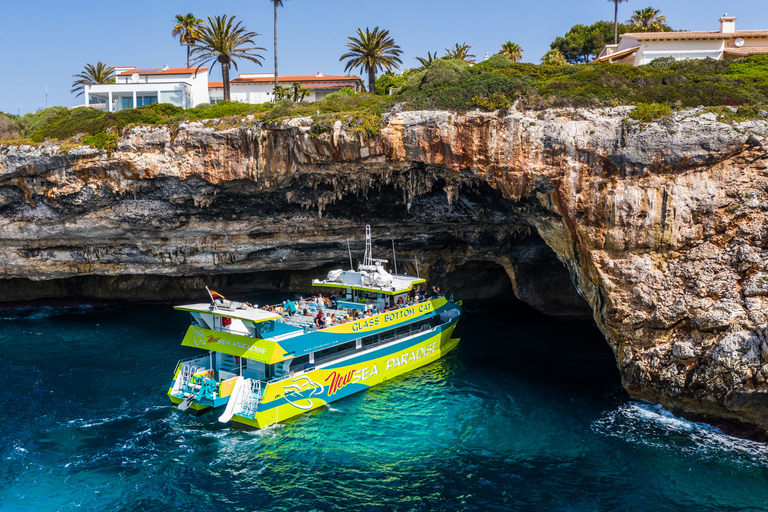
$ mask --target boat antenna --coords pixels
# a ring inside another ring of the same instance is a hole
[[[419,278],[420,280],[419,269],[418,258],[419,257],[415,256],[416,269],[417,273],[417,278]]]
[[[394,274],[397,275],[397,270],[396,257],[394,240],[392,237],[393,256],[394,266]]]
[[[350,263],[350,270],[353,271],[354,271],[353,263],[352,258],[350,245],[349,243],[349,239],[347,238],[348,251]]]
[[[373,264],[372,259],[372,251],[371,232],[370,225],[366,225],[366,247],[364,257],[363,265],[367,266],[371,266]]]

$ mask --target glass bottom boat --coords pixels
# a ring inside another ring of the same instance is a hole
[[[339,290],[340,296],[331,299],[320,296],[309,302],[291,301],[261,309],[211,296],[212,302],[175,307],[192,315],[192,322],[181,344],[205,351],[200,356],[178,361],[168,395],[180,409],[201,412],[214,408],[223,408],[219,421],[243,428],[262,428],[325,405],[435,361],[456,347],[459,341],[451,337],[462,311],[462,301],[438,294],[428,296],[416,289],[426,281],[414,276],[391,274],[382,267],[386,260],[371,259],[370,228],[366,229],[366,256],[357,271],[331,270],[326,279],[313,281],[313,285]]]

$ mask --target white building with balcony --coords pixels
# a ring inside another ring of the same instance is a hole
[[[720,27],[718,31],[662,32],[628,33],[622,34],[619,44],[607,44],[594,62],[622,63],[637,66],[647,64],[658,58],[672,57],[678,60],[711,58],[716,60],[733,59],[759,54],[768,53],[768,30],[736,31],[735,26],[736,18],[725,15],[719,19]]]
[[[162,68],[150,69],[138,69],[134,67],[115,67],[116,83],[107,84],[85,85],[85,106],[112,112],[157,103],[169,103],[184,108],[191,108],[204,103],[210,103],[208,84],[208,68],[171,68],[167,66]]]
[[[353,76],[335,76],[318,73],[314,75],[284,75],[278,77],[278,84],[282,87],[290,88],[294,82],[298,82],[302,88],[308,89],[311,93],[303,100],[310,102],[321,100],[327,95],[345,88],[352,88],[359,93],[362,89],[362,83],[359,77]],[[255,104],[273,101],[274,97],[274,73],[255,73],[249,74],[245,73],[230,81],[230,97],[232,101]],[[211,103],[223,101],[223,82],[210,82],[208,86]]]

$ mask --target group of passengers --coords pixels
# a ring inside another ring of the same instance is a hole
[[[294,316],[298,311],[302,311],[304,316],[310,316],[307,311],[320,311],[325,308],[331,308],[335,306],[335,296],[323,297],[321,294],[316,296],[312,296],[308,298],[301,297],[297,300],[292,301],[290,300],[284,301],[280,310],[275,312],[285,313],[289,316]]]
[[[428,297],[435,298],[441,296],[440,287],[434,286],[429,294],[425,290],[421,290],[416,286],[407,297],[407,301],[401,295],[392,304],[385,307],[380,311],[375,304],[369,309],[362,311],[355,309],[346,309],[346,315],[341,315],[337,318],[336,314],[323,313],[323,308],[336,308],[336,296],[325,297],[321,295],[313,296],[307,298],[301,297],[297,300],[289,300],[283,301],[282,305],[264,306],[264,310],[287,316],[296,316],[311,317],[316,328],[321,329],[345,323],[410,306],[428,300]]]

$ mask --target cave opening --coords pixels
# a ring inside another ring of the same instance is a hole
[[[460,360],[482,372],[506,375],[514,385],[537,387],[537,393],[543,389],[555,392],[570,393],[569,387],[578,387],[580,392],[602,399],[606,393],[615,395],[623,393],[615,356],[592,318],[557,317],[546,314],[506,293],[494,298],[467,302],[464,313],[454,335],[462,339],[459,348]]]
[[[489,261],[470,261],[439,276],[450,290],[462,290],[467,298],[465,312],[455,334],[463,339],[460,350],[462,361],[479,370],[509,375],[514,385],[533,386],[557,392],[571,392],[570,388],[578,388],[579,392],[603,400],[603,394],[623,395],[620,377],[613,352],[593,319],[591,308],[577,292],[567,269],[552,250],[535,233],[518,244],[510,258],[507,271],[501,264]]]

